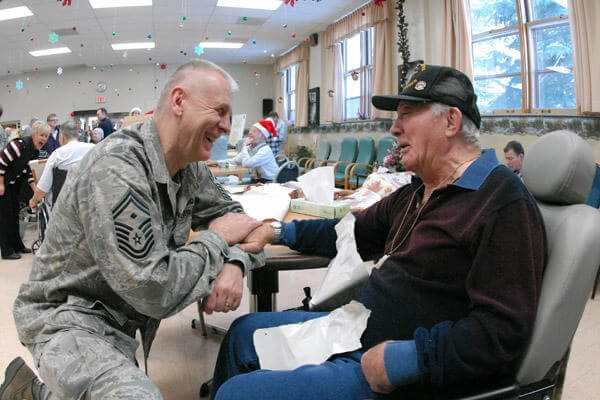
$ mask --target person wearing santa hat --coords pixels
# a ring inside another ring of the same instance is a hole
[[[266,124],[270,127],[272,123],[273,128],[271,131],[269,128],[269,136],[266,140],[274,156],[277,157],[279,153],[280,142],[280,138],[278,134],[277,127],[277,123],[274,119],[269,116],[264,121],[270,122],[270,124]]]
[[[273,182],[277,174],[279,168],[275,160],[274,154],[271,149],[267,144],[267,139],[276,133],[274,124],[269,118],[255,123],[250,129],[243,149],[237,156],[232,159],[233,163],[246,167],[250,169],[251,179],[253,183],[264,183]]]

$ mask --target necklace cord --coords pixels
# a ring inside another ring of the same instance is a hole
[[[403,226],[417,193],[419,192],[424,185],[423,182],[412,194],[402,219],[389,247],[389,251],[385,251],[387,255],[391,255],[402,246],[414,228],[422,211],[425,207],[425,202],[419,206],[418,206],[418,211],[411,225],[406,233],[398,244],[396,244],[396,240]],[[451,179],[454,175],[463,165],[480,157],[481,153],[480,154],[461,163],[453,170],[451,174],[439,183],[431,192],[432,193],[439,189],[443,185]]]

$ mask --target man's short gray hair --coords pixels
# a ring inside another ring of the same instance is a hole
[[[480,137],[480,133],[474,122],[468,116],[461,112],[462,114],[462,123],[461,127],[460,132],[468,143],[481,147]],[[436,102],[430,103],[430,106],[433,114],[437,116],[441,115],[453,107],[442,103]]]
[[[188,62],[180,66],[176,70],[166,83],[161,93],[159,101],[159,108],[163,103],[163,102],[169,94],[171,90],[181,82],[186,77],[186,73],[192,70],[217,72],[228,82],[232,92],[238,90],[239,88],[238,84],[230,74],[222,68],[216,64],[207,60],[199,59],[193,59]]]
[[[70,120],[60,125],[60,134],[63,135],[67,140],[72,139],[79,138],[79,133],[77,125],[75,121],[74,120]]]

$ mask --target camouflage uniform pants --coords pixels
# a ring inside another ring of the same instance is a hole
[[[45,400],[64,399],[134,399],[157,400],[162,399],[162,395],[154,383],[135,364],[133,354],[126,355],[118,349],[98,336],[83,330],[75,329],[58,332],[49,342],[35,345],[31,350],[38,367],[39,374],[45,384],[46,393],[41,397]]]

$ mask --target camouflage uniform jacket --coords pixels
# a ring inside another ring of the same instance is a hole
[[[205,228],[209,221],[230,211],[243,212],[240,204],[225,198],[204,163],[195,163],[182,170],[172,179],[169,175],[155,125],[151,120],[129,126],[98,145],[70,172],[53,211],[43,244],[35,258],[29,280],[21,286],[13,311],[20,341],[27,346],[48,341],[54,333],[67,329],[81,329],[97,334],[128,354],[132,354],[138,345],[134,338],[136,329],[141,329],[146,357],[160,320],[179,311],[210,293],[213,281],[226,261],[236,260],[243,264],[245,271],[264,264],[264,254],[253,255],[243,252],[236,246],[229,246],[223,238],[214,232],[206,230],[186,244],[191,229]]]

